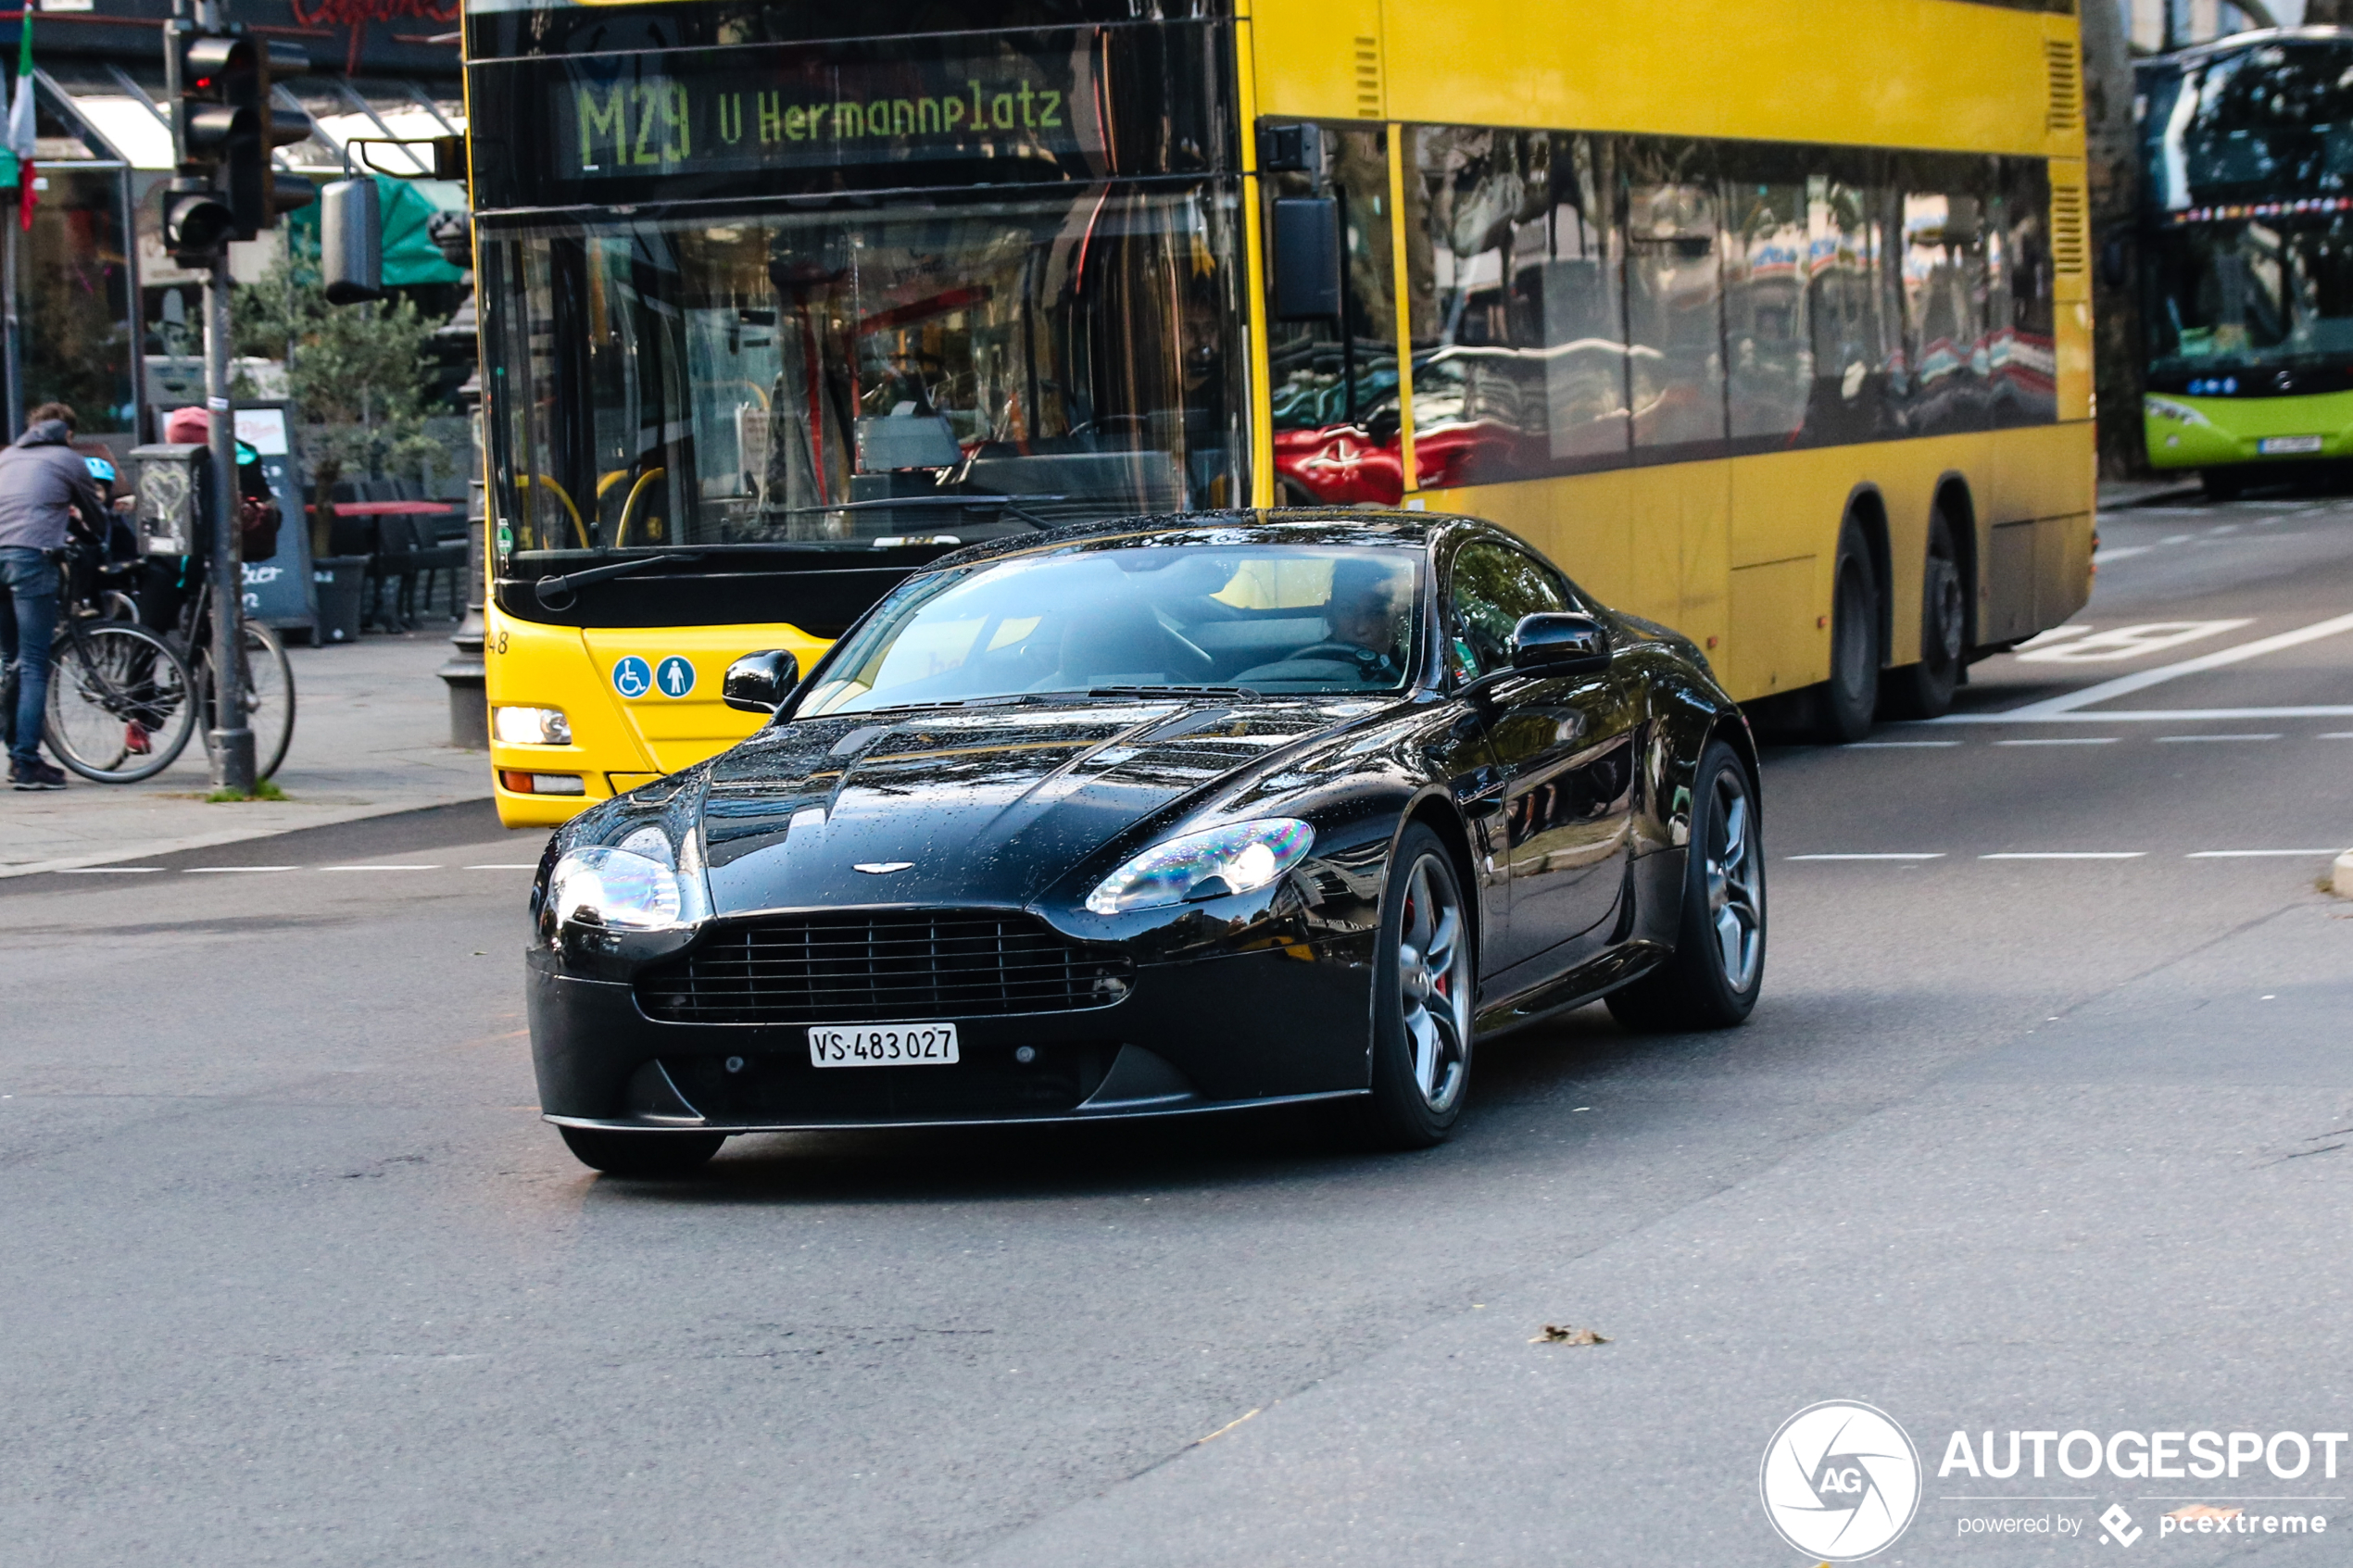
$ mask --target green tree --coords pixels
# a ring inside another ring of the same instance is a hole
[[[442,322],[423,314],[408,298],[343,307],[328,304],[319,282],[315,257],[299,254],[290,245],[258,282],[238,288],[233,297],[233,326],[240,353],[284,360],[308,466],[321,493],[346,473],[376,478],[410,471],[442,447],[425,430],[429,339]],[[237,395],[251,395],[251,388],[240,385]]]

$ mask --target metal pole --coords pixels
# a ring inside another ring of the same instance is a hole
[[[10,438],[23,428],[24,409],[20,321],[19,305],[20,220],[16,210],[0,210],[0,225],[5,225],[5,235],[0,235],[0,294],[5,295],[5,305],[0,307],[0,332],[5,332],[5,416]],[[29,171],[21,177],[31,179]]]
[[[225,246],[212,257],[204,290],[206,322],[206,400],[209,426],[213,528],[211,560],[214,704],[215,726],[208,735],[213,787],[250,796],[256,784],[255,744],[244,701],[239,497],[229,369],[231,329],[229,265]]]

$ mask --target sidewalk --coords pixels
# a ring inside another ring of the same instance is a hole
[[[415,633],[369,636],[350,646],[289,648],[296,694],[296,724],[288,753],[274,780],[290,798],[283,802],[208,803],[208,771],[200,735],[161,775],[137,785],[105,785],[72,777],[62,793],[0,792],[0,878],[119,861],[489,797],[488,755],[449,746],[447,688],[434,673],[452,654],[447,622],[436,622]]]

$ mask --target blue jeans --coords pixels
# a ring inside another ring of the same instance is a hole
[[[59,569],[42,551],[20,547],[0,548],[0,660],[17,666],[17,697],[9,755],[12,761],[20,764],[37,761],[47,702],[52,646],[58,618]]]

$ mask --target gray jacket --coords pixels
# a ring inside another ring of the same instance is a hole
[[[66,545],[72,508],[81,505],[93,526],[103,529],[107,510],[82,455],[70,446],[70,433],[62,420],[51,420],[34,424],[0,454],[0,548],[57,549]]]

